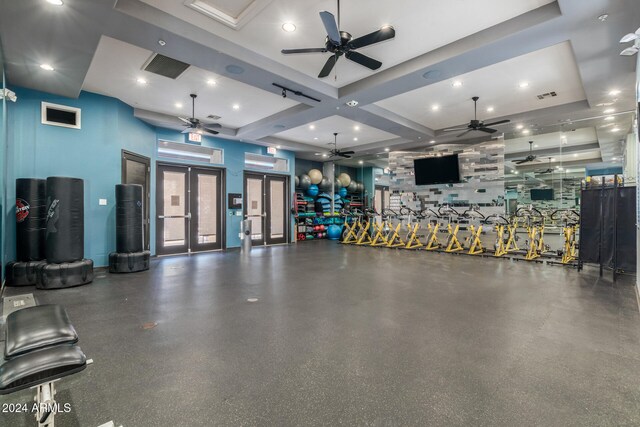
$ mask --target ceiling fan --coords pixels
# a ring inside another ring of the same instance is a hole
[[[178,120],[179,119],[187,124],[187,128],[183,129],[182,133],[197,133],[201,134],[205,132],[210,133],[214,135],[218,134],[219,132],[213,129],[220,129],[222,126],[219,124],[209,124],[205,125],[201,123],[199,119],[195,118],[195,100],[197,96],[196,94],[189,94],[192,99],[192,117],[186,118],[178,116]]]
[[[536,170],[535,173],[538,174],[546,174],[553,173],[555,169],[551,168],[551,163],[552,157],[549,157],[548,160],[548,168],[546,169],[540,170]]]
[[[489,127],[489,126],[493,126],[505,124],[511,122],[508,119],[490,123],[485,124],[483,121],[477,119],[477,102],[479,99],[478,95],[471,98],[474,103],[474,119],[470,121],[469,125],[467,127],[453,128],[444,129],[444,132],[465,131],[455,137],[461,137],[472,131],[479,131],[492,134],[498,131]]]
[[[530,148],[529,153],[524,159],[516,160],[514,162],[515,164],[520,165],[522,164],[536,161],[537,157],[537,156],[533,154],[532,150],[534,141],[529,141]]]
[[[322,11],[319,13],[327,34],[325,41],[325,47],[319,48],[285,49],[281,51],[284,54],[313,53],[321,53],[330,52],[333,54],[328,59],[318,75],[319,78],[327,77],[331,72],[339,57],[343,55],[348,59],[372,70],[376,70],[381,67],[382,63],[374,59],[355,51],[356,49],[364,47],[390,39],[395,38],[395,29],[391,26],[385,26],[378,30],[353,40],[351,33],[339,30],[340,14],[340,0],[338,0],[338,18],[337,22],[333,14],[327,11]]]
[[[351,154],[354,154],[354,151],[342,151],[337,148],[337,137],[338,133],[334,133],[334,142],[328,144],[333,144],[334,148],[330,150],[330,156],[333,157],[341,157],[346,158],[348,159],[352,157]]]

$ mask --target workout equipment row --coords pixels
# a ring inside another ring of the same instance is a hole
[[[437,211],[429,208],[418,212],[403,206],[399,212],[386,208],[379,214],[372,209],[344,211],[345,219],[342,243],[359,246],[413,249],[451,253],[464,253],[470,255],[491,255],[495,257],[521,256],[526,260],[532,261],[544,256],[560,257],[561,264],[572,264],[577,258],[578,245],[579,213],[573,210],[557,210],[550,212],[543,212],[531,206],[521,208],[511,217],[495,214],[485,216],[476,205],[461,212],[451,205],[446,204],[439,207]],[[544,240],[546,221],[562,227],[563,247],[553,252]],[[492,248],[486,247],[483,241],[491,231],[495,236]],[[522,250],[518,245],[519,232],[527,234]]]

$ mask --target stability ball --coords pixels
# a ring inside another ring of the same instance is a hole
[[[323,178],[323,175],[321,171],[317,169],[311,169],[308,173],[309,178],[310,176],[311,184],[317,185],[321,183]]]
[[[341,173],[338,178],[344,187],[348,187],[352,181],[350,175],[346,173]]]
[[[312,184],[309,175],[305,174],[301,174],[299,180],[299,186],[304,190],[306,190],[310,188],[308,187]]]
[[[334,182],[330,179],[332,178],[325,177],[324,176],[319,185],[320,190],[327,192],[331,191],[332,183]]]
[[[313,184],[311,184],[308,188],[307,192],[309,196],[314,197],[316,197],[319,193],[319,189],[317,185]]]
[[[338,194],[343,198],[347,196],[347,188],[343,187],[339,189]]]
[[[333,224],[327,228],[327,233],[326,233],[329,240],[338,240],[340,237],[342,231],[340,226]]]
[[[300,180],[298,176],[295,176],[295,188],[299,188],[300,184]]]
[[[362,183],[357,183],[357,192],[362,193],[364,192],[364,184]]]
[[[351,181],[349,185],[347,187],[348,192],[352,193],[356,193],[357,191],[357,184],[355,181]]]
[[[337,175],[334,180],[336,189],[344,187],[344,185]]]

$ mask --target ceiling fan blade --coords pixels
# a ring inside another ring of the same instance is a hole
[[[193,131],[197,130],[192,127],[188,127],[184,129],[181,133],[185,134],[188,133],[195,132]]]
[[[215,135],[219,134],[219,132],[211,129],[209,129],[205,127],[204,129],[203,127],[203,130],[211,134]]]
[[[352,156],[342,153],[341,155],[340,153],[340,156],[347,159],[352,158]]]
[[[328,76],[331,72],[336,62],[338,57],[335,55],[331,55],[320,72],[318,76],[319,78],[323,78]]]
[[[182,121],[189,125],[191,125],[191,121],[189,119],[182,117],[178,116],[177,118]]]
[[[381,29],[360,37],[355,39],[351,41],[348,45],[351,49],[355,49],[367,46],[387,40],[395,37],[395,30],[392,26],[388,26]]]
[[[499,125],[506,124],[511,122],[510,120],[506,119],[507,120],[503,120],[495,122],[484,124],[484,127],[487,127]]]
[[[514,161],[512,162],[518,165],[523,164],[528,162],[528,159],[523,159]]]
[[[346,155],[350,154],[354,154],[356,152],[352,151],[341,151],[342,154],[348,154]]]
[[[203,126],[210,129],[218,129],[222,128],[222,125],[217,123],[213,123],[211,124],[207,124]]]
[[[322,53],[327,52],[326,48],[302,48],[300,49],[283,49],[282,48],[281,53],[286,54],[290,54],[309,53]]]
[[[460,131],[471,129],[468,126],[467,127],[453,128],[448,128],[443,130],[443,132],[447,132]]]
[[[481,127],[476,130],[481,131],[487,133],[493,134],[494,133],[498,130],[485,127]]]
[[[357,63],[366,67],[372,70],[378,70],[382,65],[382,63],[374,59],[354,51],[350,51],[345,54],[346,58]]]
[[[323,11],[319,13],[326,31],[329,39],[335,46],[339,46],[341,43],[341,38],[339,30],[337,25],[336,20],[333,14],[327,11]]]
[[[457,138],[461,137],[467,134],[472,131],[474,130],[472,129],[467,129],[466,131],[460,134],[456,135],[456,139]]]

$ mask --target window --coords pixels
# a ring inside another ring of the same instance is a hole
[[[289,172],[289,164],[287,159],[280,158],[249,153],[245,153],[245,168],[250,169],[255,169],[267,171],[278,172]]]
[[[213,164],[223,164],[223,150],[221,149],[181,143],[169,141],[159,140],[157,146],[158,157],[163,158],[185,160],[193,162],[197,162]]]
[[[62,105],[54,104],[46,102],[41,102],[41,124],[64,127],[75,129],[81,129],[81,112],[80,108],[71,107]]]

